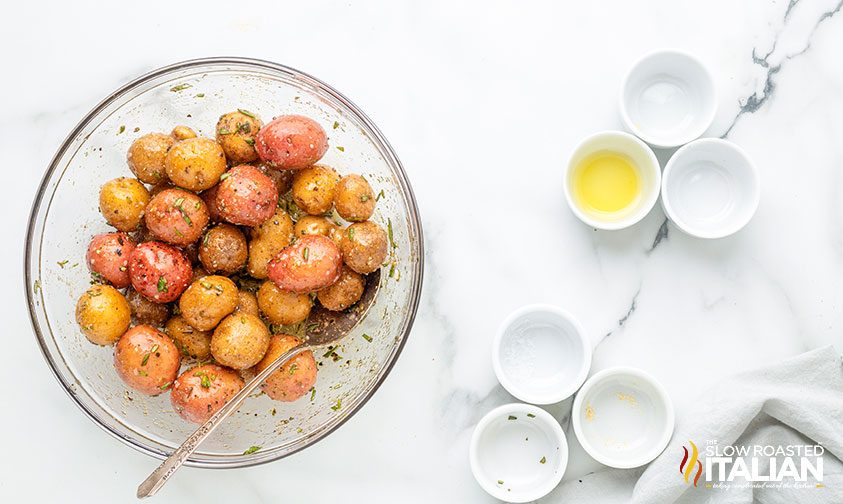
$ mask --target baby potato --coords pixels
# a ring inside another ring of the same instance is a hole
[[[328,166],[317,165],[312,167],[303,169],[295,173],[292,188],[292,194],[295,204],[304,212],[313,215],[321,215],[327,213],[332,208],[337,186],[340,179],[336,171]]]
[[[237,313],[241,312],[256,316],[260,316],[257,298],[255,294],[241,289],[238,293],[238,304],[234,312]]]
[[[210,221],[213,222],[219,222],[223,219],[220,214],[216,199],[219,185],[218,184],[204,191],[199,195],[205,203],[209,213]]]
[[[264,161],[279,169],[298,169],[305,168],[314,164],[324,155],[328,147],[327,136],[323,128],[315,121],[307,117],[296,115],[286,115],[278,117],[259,130],[255,138],[255,147],[260,158]]]
[[[238,271],[245,265],[248,258],[248,245],[244,234],[235,226],[228,224],[219,224],[207,231],[199,246],[199,259],[206,270],[212,273],[221,272],[228,274],[232,274]]]
[[[128,232],[137,229],[143,217],[145,209],[150,200],[149,192],[144,185],[135,179],[120,177],[107,182],[101,187],[99,195],[99,203],[100,211],[110,225],[121,231]]]
[[[294,233],[296,237],[308,235],[320,235],[330,237],[332,230],[338,227],[334,223],[323,217],[317,216],[307,215],[301,217],[296,223],[294,227]]]
[[[300,238],[293,244],[285,248],[274,257],[268,266],[268,276],[280,289],[297,293],[305,293],[317,291],[334,283],[339,279],[342,266],[342,256],[340,250],[333,241],[326,237],[319,235],[307,235]]]
[[[293,172],[289,170],[281,170],[271,167],[263,162],[255,166],[263,173],[273,180],[275,184],[277,192],[280,196],[285,194],[292,188]]]
[[[179,350],[170,338],[153,327],[146,325],[139,325],[132,328],[123,334],[117,343],[114,354],[114,364],[118,374],[127,386],[146,395],[155,396],[169,389],[177,377],[181,359]]]
[[[289,325],[298,323],[304,320],[309,316],[312,306],[311,297],[307,294],[295,293],[281,290],[272,281],[265,281],[257,292],[257,301],[259,309],[272,324]]]
[[[206,331],[211,330],[219,324],[222,319],[233,312],[238,302],[238,289],[234,282],[224,276],[210,275],[194,281],[184,292],[179,300],[179,308],[184,319],[193,327],[199,330]]]
[[[249,274],[256,279],[266,279],[268,264],[273,257],[291,243],[293,236],[293,222],[289,215],[281,208],[276,208],[274,216],[254,228],[251,233],[251,240],[249,244],[249,256],[247,266]]]
[[[271,399],[286,402],[292,402],[305,395],[316,383],[318,366],[311,351],[304,351],[291,359],[270,375],[262,385],[262,388]],[[255,366],[255,371],[259,373],[267,367],[279,356],[302,343],[300,339],[294,336],[281,334],[272,336],[266,353],[262,360]]]
[[[169,181],[165,179],[158,183],[152,186],[149,191],[152,198],[161,192],[168,189],[174,189],[177,187]]]
[[[119,289],[127,287],[130,283],[128,268],[128,259],[135,247],[135,243],[127,233],[117,232],[119,233],[106,233],[94,236],[87,249],[86,260],[89,270]]]
[[[198,330],[191,326],[183,316],[178,315],[171,318],[166,322],[165,329],[166,334],[170,336],[176,345],[180,350],[182,355],[192,357],[201,360],[207,360],[210,356],[210,349],[211,331]]]
[[[154,196],[146,208],[145,221],[146,226],[152,235],[158,239],[175,245],[184,246],[191,244],[199,239],[204,228],[210,220],[209,212],[203,200],[193,193],[180,189],[166,189]]]
[[[255,148],[255,136],[262,126],[262,122],[252,113],[242,109],[228,113],[221,116],[218,121],[216,128],[216,139],[223,149],[230,163],[235,165],[252,162],[259,157]]]
[[[243,379],[235,372],[217,365],[208,364],[195,367],[184,372],[174,382],[171,393],[171,402],[176,412],[185,420],[199,424],[204,423],[244,387]]]
[[[146,242],[138,245],[129,257],[129,270],[131,282],[135,290],[154,302],[163,303],[171,302],[177,299],[188,286],[193,276],[191,264],[181,251],[169,245],[158,242]]]
[[[334,198],[334,204],[338,214],[344,219],[351,222],[367,221],[372,215],[374,211],[376,200],[372,188],[364,177],[356,174],[352,174],[343,177],[338,184]]]
[[[144,324],[159,327],[165,324],[170,316],[170,306],[166,304],[154,302],[148,299],[132,288],[127,289],[126,298],[130,306],[133,320],[137,324]]]
[[[268,328],[258,317],[245,313],[237,313],[224,318],[214,331],[211,341],[211,352],[215,360],[220,364],[236,369],[244,369],[254,366],[264,355],[268,346],[270,334]]]
[[[355,223],[348,227],[341,244],[341,248],[344,261],[351,269],[361,274],[371,273],[379,269],[386,257],[388,252],[387,233],[378,225],[370,220],[365,222]]]
[[[333,284],[317,292],[317,298],[322,306],[331,311],[341,311],[346,309],[355,304],[361,297],[365,289],[366,280],[363,276],[344,265],[339,280]]]
[[[234,224],[249,226],[256,226],[273,216],[278,205],[278,194],[273,180],[251,165],[238,165],[229,170],[223,180],[219,184],[216,199],[217,207],[222,218]]]
[[[171,149],[175,142],[171,136],[161,133],[150,133],[140,137],[133,142],[127,153],[127,161],[130,169],[134,175],[144,183],[155,185],[165,180],[165,171],[164,164],[167,153]]]
[[[118,290],[111,286],[96,284],[90,287],[79,299],[76,306],[76,320],[85,336],[93,343],[100,345],[108,345],[116,341],[128,328],[131,321],[131,312],[128,302]]]
[[[173,183],[180,187],[196,192],[206,190],[218,183],[226,168],[225,154],[220,146],[215,141],[205,138],[197,137],[183,140],[175,144],[168,153],[165,160],[165,166],[166,174]]]
[[[183,125],[177,125],[172,129],[171,135],[175,140],[180,141],[185,140],[191,138],[196,138],[197,136],[196,132],[191,128],[187,126]]]

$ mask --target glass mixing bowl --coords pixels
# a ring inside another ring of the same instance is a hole
[[[378,297],[361,323],[339,343],[340,359],[314,354],[320,365],[315,392],[293,403],[275,402],[263,394],[248,398],[243,408],[224,423],[186,463],[192,466],[217,468],[250,466],[287,456],[320,440],[357,412],[386,378],[409,336],[419,301],[423,271],[422,228],[411,187],[399,161],[381,132],[353,103],[325,83],[293,69],[272,62],[235,58],[211,58],[183,62],[154,71],[116,90],[90,112],[70,133],[49,165],[32,206],[26,244],[25,285],[33,329],[48,365],[74,402],[104,430],[135,449],[161,459],[168,455],[197,427],[180,419],[171,406],[168,393],[151,398],[127,389],[112,366],[113,347],[99,347],[88,342],[75,323],[75,303],[91,281],[84,259],[90,236],[111,230],[98,211],[98,188],[108,179],[130,175],[125,156],[132,141],[146,132],[171,130],[177,124],[187,124],[203,136],[213,137],[218,116],[240,107],[269,118],[295,112],[318,120],[328,133],[330,149],[321,162],[344,172],[363,173],[377,192],[384,190],[372,219],[391,228],[395,246],[389,265],[384,268]],[[261,447],[256,453],[244,454],[252,445]]]

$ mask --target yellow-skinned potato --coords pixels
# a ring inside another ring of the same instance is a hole
[[[333,230],[338,227],[338,226],[324,217],[308,215],[304,215],[297,221],[294,227],[294,233],[296,237],[316,234],[329,237],[331,236]]]
[[[109,224],[121,231],[127,232],[137,230],[144,215],[145,209],[150,200],[150,194],[144,185],[135,179],[120,177],[107,182],[100,188],[99,201],[100,211]]]
[[[181,314],[188,323],[196,329],[205,331],[213,329],[225,317],[234,311],[238,303],[238,288],[228,277],[214,275],[209,275],[194,281],[184,292],[179,300],[179,306]]]
[[[224,151],[215,141],[207,138],[196,137],[186,139],[175,144],[169,151],[165,160],[165,167],[167,176],[173,183],[182,188],[197,192],[208,189],[217,184],[226,168],[226,161]]]
[[[309,295],[290,292],[281,290],[271,281],[267,281],[262,284],[257,293],[257,300],[260,310],[272,324],[289,325],[298,323],[306,319],[310,313],[312,306],[312,301]]]
[[[375,196],[371,187],[364,177],[355,174],[345,176],[341,179],[337,187],[334,199],[334,203],[338,214],[344,219],[351,222],[367,221],[372,215],[374,211],[376,200]]]
[[[131,321],[131,310],[128,302],[120,292],[111,286],[97,284],[90,287],[79,299],[76,306],[76,319],[84,335],[92,342],[99,345],[109,345],[118,340],[128,329]]]
[[[346,309],[356,303],[361,297],[365,289],[366,280],[363,276],[344,265],[339,280],[333,284],[317,292],[317,298],[322,306],[331,311],[341,311]]]
[[[164,162],[168,152],[175,142],[171,136],[161,133],[149,133],[138,138],[131,145],[127,154],[127,160],[130,170],[143,182],[154,185],[166,180]]]
[[[253,366],[263,358],[269,344],[270,333],[267,327],[258,317],[244,313],[235,313],[222,320],[215,330],[211,342],[211,352],[218,363],[235,369],[245,369]]]
[[[248,291],[240,290],[238,294],[238,304],[235,309],[235,313],[241,312],[250,314],[256,316],[260,316],[260,313],[257,300],[256,295]]]
[[[191,128],[187,126],[183,125],[179,125],[174,127],[171,133],[171,135],[175,140],[180,141],[185,140],[191,138],[196,138],[197,136],[196,132]]]
[[[216,139],[223,149],[226,156],[232,165],[247,163],[257,160],[258,155],[255,149],[255,136],[262,126],[262,122],[253,113],[240,109],[239,110],[222,115],[218,121],[216,128]]]
[[[167,321],[165,327],[165,332],[174,342],[184,356],[188,356],[196,358],[200,360],[207,360],[210,356],[210,349],[211,331],[202,331],[194,328],[181,316],[174,316]]]
[[[323,215],[332,209],[337,185],[339,181],[339,176],[335,170],[326,166],[316,165],[311,167],[300,170],[295,173],[292,188],[292,194],[294,202],[301,210],[310,215]]]
[[[248,272],[253,277],[259,279],[267,279],[267,267],[269,262],[279,252],[292,242],[293,236],[293,222],[289,215],[282,209],[278,208],[274,216],[254,228],[251,233],[252,238],[249,244],[249,255],[247,265]]]

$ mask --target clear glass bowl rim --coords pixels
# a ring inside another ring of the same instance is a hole
[[[24,255],[24,288],[31,325],[41,352],[52,373],[65,392],[87,417],[110,435],[128,446],[157,459],[164,459],[166,455],[125,437],[102,422],[71,391],[71,385],[64,380],[47,348],[43,333],[37,317],[33,272],[31,268],[33,249],[38,214],[48,188],[48,184],[60,161],[74,140],[97,115],[121,96],[148,81],[171,72],[209,65],[237,65],[289,74],[317,90],[328,94],[349,109],[361,123],[367,127],[372,140],[381,147],[386,162],[393,170],[397,178],[410,215],[408,225],[412,235],[417,238],[410,246],[415,249],[416,262],[414,267],[410,298],[411,302],[403,322],[400,341],[383,373],[352,411],[333,426],[319,433],[302,446],[288,452],[230,462],[214,463],[188,459],[184,465],[205,468],[225,468],[248,467],[270,462],[289,456],[310,446],[330,435],[358,412],[371,398],[390,374],[405,345],[414,322],[421,296],[424,267],[424,240],[420,217],[414,193],[401,163],[388,141],[368,116],[348,98],[326,83],[306,73],[285,65],[266,60],[240,57],[207,57],[182,61],[158,68],[136,78],[109,94],[86,114],[73,128],[63,141],[52,158],[42,178],[32,204],[28,221]]]

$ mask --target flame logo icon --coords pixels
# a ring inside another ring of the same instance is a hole
[[[684,455],[679,466],[680,472],[683,476],[686,483],[690,482],[690,478],[696,467],[696,473],[693,479],[693,484],[695,488],[702,474],[702,465],[698,458],[699,454],[698,448],[693,442],[689,440],[691,448],[691,452],[683,445]]]

